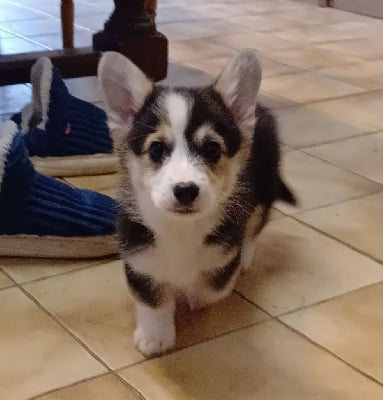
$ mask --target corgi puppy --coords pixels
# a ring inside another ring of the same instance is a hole
[[[122,258],[124,262],[128,285],[136,301],[136,326],[134,341],[137,348],[147,356],[158,355],[171,349],[176,341],[174,318],[176,297],[181,293],[187,298],[191,308],[202,307],[230,295],[240,271],[252,266],[255,247],[255,239],[267,222],[271,206],[278,199],[294,204],[296,199],[280,177],[279,166],[280,157],[276,123],[269,110],[256,101],[261,81],[261,67],[254,50],[244,50],[230,62],[212,86],[197,88],[171,88],[156,86],[133,64],[122,55],[112,52],[105,53],[100,61],[98,74],[105,101],[109,124],[122,168],[122,178],[119,202],[120,210],[117,224]]]

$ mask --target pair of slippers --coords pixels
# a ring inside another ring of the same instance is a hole
[[[63,258],[84,258],[99,257],[117,253],[117,246],[114,237],[117,204],[112,198],[95,192],[74,188],[51,176],[70,176],[109,173],[117,170],[118,162],[112,151],[113,146],[104,111],[92,104],[76,98],[69,93],[63,80],[48,58],[41,58],[31,69],[32,102],[26,105],[22,111],[0,126],[0,256],[19,256]]]

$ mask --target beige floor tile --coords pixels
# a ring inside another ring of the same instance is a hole
[[[99,192],[113,198],[114,199],[116,199],[118,195],[118,188],[113,188],[109,189],[102,190]]]
[[[282,157],[284,153],[291,151],[295,150],[294,149],[290,147],[285,145],[286,144],[280,143],[280,150],[282,154]]]
[[[60,274],[90,266],[98,263],[101,261],[89,260],[71,260],[49,259],[18,258],[4,258],[0,258],[0,267],[5,271],[18,283],[22,283],[55,275]]]
[[[358,197],[376,192],[380,189],[380,185],[364,178],[303,153],[299,151],[292,151],[286,153],[283,158],[282,169],[287,182],[296,194],[299,202],[298,208],[282,203],[277,203],[277,208],[288,214],[292,214],[301,211],[324,206]]]
[[[270,14],[275,15],[279,13],[283,16],[287,13],[302,9],[312,9],[312,5],[307,2],[298,2],[294,0],[290,1],[282,0],[273,0],[273,2],[266,0],[257,0],[256,2],[252,1],[247,1],[243,7],[247,10],[249,15],[259,15],[257,14],[265,15]],[[237,4],[237,2],[232,4]]]
[[[310,72],[303,72],[297,74],[289,75],[285,75],[274,77],[268,77],[264,79],[261,84],[261,89],[269,93],[289,99],[299,103],[303,103],[344,96],[363,92],[365,90],[356,86],[343,82],[329,78]]]
[[[383,184],[383,132],[377,133],[350,139],[335,143],[323,145],[305,149],[305,151],[319,158],[323,159],[376,181]]]
[[[31,101],[31,89],[27,85],[21,84],[5,86],[0,87],[0,97],[1,101],[0,104],[0,114],[7,114],[12,113],[19,112],[24,106],[26,102]]]
[[[198,9],[192,8],[186,11],[185,8],[182,4],[169,5],[165,4],[163,6],[158,8],[156,18],[157,23],[177,22],[184,21],[188,22],[193,21],[199,21],[205,17]]]
[[[265,106],[266,106],[272,109],[280,109],[297,105],[297,103],[287,99],[268,93],[264,92],[260,92],[258,96],[257,100]]]
[[[322,69],[317,72],[332,78],[341,80],[366,89],[375,90],[383,88],[383,60],[376,61],[372,61],[350,65],[345,65]],[[344,56],[339,55],[340,58],[344,58]]]
[[[124,384],[117,378],[111,375],[106,375],[89,380],[39,397],[35,400],[140,400],[141,398],[134,391]]]
[[[310,3],[316,8],[301,7],[295,9],[284,13],[285,18],[298,22],[304,21],[308,25],[328,25],[349,22],[361,21],[362,22],[367,21],[371,21],[371,18],[364,16],[343,11],[332,8],[322,7],[324,8],[318,8],[314,1]]]
[[[106,371],[102,366],[18,289],[12,288],[0,291],[0,323],[1,329],[0,352],[1,356],[0,367],[0,398],[10,400],[23,400],[47,391],[76,382],[96,375]]]
[[[315,303],[382,280],[383,276],[383,269],[379,264],[335,241],[289,218],[282,218],[270,222],[258,239],[256,258],[252,270],[240,278],[237,288],[244,296],[257,304],[271,314],[277,315]]]
[[[178,63],[170,62],[168,66],[168,71],[167,78],[159,82],[162,85],[174,87],[177,86],[187,87],[191,87],[207,85],[211,84],[213,80],[212,76],[198,69]]]
[[[349,294],[336,299],[284,317],[283,321],[295,328],[314,341],[325,347],[349,363],[383,383],[383,348],[382,344],[383,330],[383,310],[382,306],[383,290],[383,284],[379,284]]]
[[[382,246],[383,228],[383,192],[375,195],[370,196],[356,200],[343,203],[329,207],[304,213],[297,215],[297,218],[334,237],[382,261],[383,261],[383,250]]]
[[[383,55],[383,47],[380,40],[379,41],[378,36],[372,36],[369,38],[362,38],[346,40],[339,40],[323,44],[316,45],[319,48],[333,50],[341,54],[345,54],[350,55],[368,60],[376,60],[380,59]]]
[[[192,61],[185,63],[189,66],[193,68],[196,68],[205,72],[209,74],[213,77],[215,77],[219,75],[230,59],[230,57],[219,57],[215,58],[209,58]]]
[[[360,59],[356,57],[338,53],[338,52],[331,50],[312,47],[302,47],[304,48],[288,49],[283,49],[276,51],[266,52],[268,58],[297,68],[310,69],[322,68],[347,64],[352,63],[356,63],[360,61]]]
[[[203,15],[202,20],[207,18],[213,20],[217,19],[217,18],[225,20],[230,17],[235,16],[242,16],[246,14],[246,10],[242,7],[234,7],[231,5],[226,4],[222,2],[208,3],[205,2],[203,7],[198,7],[202,15]],[[186,14],[188,11],[188,5],[185,8]]]
[[[190,312],[186,307],[180,307],[177,316],[177,347],[180,348],[196,343],[201,342],[212,337],[257,323],[268,318],[267,314],[264,313],[235,294],[206,308]]]
[[[230,23],[245,27],[250,30],[256,32],[273,32],[288,29],[296,28],[300,26],[304,26],[303,20],[298,21],[294,21],[287,19],[282,16],[277,15],[273,14],[265,14],[261,15],[255,15],[235,17],[229,19]]]
[[[278,210],[274,208],[273,207],[271,211],[270,218],[271,220],[280,218],[285,216],[285,214],[284,214]]]
[[[342,122],[363,130],[365,132],[383,129],[383,119],[381,116],[383,91],[377,91],[353,96],[316,103],[309,106],[309,107],[318,111],[324,112],[330,115],[335,119]]]
[[[279,120],[280,137],[283,143],[295,148],[311,146],[323,143],[335,141],[341,139],[359,135],[366,132],[361,128],[350,124],[346,122],[340,121],[330,115],[323,112],[317,111],[305,105],[295,107],[291,107],[279,110],[275,114]]]
[[[272,76],[276,76],[286,74],[291,74],[301,72],[301,70],[296,68],[291,67],[282,63],[276,62],[272,60],[261,58],[262,68],[262,76],[263,78]]]
[[[14,284],[12,280],[6,276],[3,272],[0,271],[0,289],[8,287],[13,285]]]
[[[57,34],[49,35],[44,35],[34,36],[33,40],[40,45],[45,46],[51,49],[62,49],[62,37],[61,32]],[[90,30],[85,30],[79,29],[75,27],[74,38],[74,43],[75,47],[87,47],[92,46],[92,36],[93,32]],[[77,12],[77,4],[76,6],[76,14]],[[106,16],[105,20],[108,18]]]
[[[193,39],[195,40],[173,41],[169,45],[169,57],[173,60],[180,62],[184,62],[198,60],[207,58],[230,57],[234,55],[235,51],[232,50],[221,45],[215,44],[212,40],[200,39]]]
[[[254,399],[261,400],[279,399],[288,400],[299,400],[316,399],[337,400],[341,399],[356,400],[363,398],[377,400],[382,398],[383,388],[370,381],[328,354],[274,321],[270,321],[249,329],[227,335],[211,342],[205,343],[159,359],[149,361],[121,372],[121,376],[141,391],[147,400],[190,400],[194,399],[205,400],[237,399],[246,400]]]
[[[135,324],[134,315],[134,306],[126,285],[121,262],[115,262],[101,266],[26,285],[27,290],[52,312],[72,331],[77,335],[99,356],[113,369],[128,365],[143,359],[143,356],[133,348],[132,336]],[[198,311],[178,314],[178,346],[186,346],[223,333],[255,323],[265,318],[265,314],[234,294],[228,299],[211,307]]]
[[[373,37],[381,32],[382,27],[372,23],[370,18],[364,22],[358,21],[352,21],[335,24],[325,25],[319,25],[297,29],[293,28],[278,32],[276,34],[284,39],[297,42],[301,45],[322,43],[329,42],[336,40],[342,40],[366,38],[370,35]]]
[[[64,178],[64,182],[65,181],[76,187],[83,189],[98,191],[109,189],[117,188],[119,184],[120,179],[119,174],[106,174],[104,175],[90,176],[76,177],[72,177]]]
[[[235,34],[231,34],[223,35],[218,37],[210,38],[209,41],[217,44],[218,45],[238,51],[244,48],[249,48],[256,49],[260,51],[266,51],[272,49],[279,49],[296,47],[299,45],[295,42],[291,41],[281,38],[269,33],[249,32],[250,33]]]
[[[143,356],[133,348],[132,335],[134,328],[134,306],[128,291],[121,262],[117,261],[87,270],[80,271],[32,283],[25,286],[28,291],[53,313],[93,351],[112,368],[118,368],[142,360]]]
[[[89,102],[102,101],[103,97],[98,83],[97,77],[93,76],[89,77],[74,78],[66,79],[65,82],[67,86],[69,91],[72,95]]]
[[[156,28],[168,37],[169,40],[182,40],[197,39],[219,35],[227,33],[228,31],[233,32],[246,32],[247,30],[242,26],[231,23],[226,20],[216,20],[207,22],[206,21],[178,22],[161,24]]]

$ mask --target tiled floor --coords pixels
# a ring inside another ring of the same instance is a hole
[[[244,46],[258,49],[263,60],[264,77],[260,99],[272,108],[279,117],[284,156],[284,174],[300,197],[300,207],[296,209],[278,204],[271,221],[260,238],[254,269],[240,280],[234,294],[223,302],[201,311],[177,315],[178,335],[177,351],[153,360],[147,360],[131,346],[134,323],[133,304],[126,288],[120,262],[111,259],[76,261],[0,259],[0,399],[79,400],[187,399],[328,400],[383,400],[383,128],[382,108],[383,100],[383,21],[335,10],[318,8],[313,0],[159,0],[158,28],[169,36],[172,62],[166,84],[207,84],[231,55]],[[0,54],[60,47],[58,0],[0,0]],[[109,0],[76,1],[76,45],[90,45],[92,31],[99,29],[113,5]],[[3,121],[23,105],[31,93],[28,84],[0,88],[0,117]],[[115,196],[118,176],[66,178],[67,182]],[[101,98],[95,78],[68,80],[71,93],[100,105]]]

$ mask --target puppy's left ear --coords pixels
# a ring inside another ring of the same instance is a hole
[[[109,125],[111,130],[116,129],[120,130],[126,133],[130,130],[135,116],[144,104],[146,97],[153,91],[153,84],[140,69],[124,56],[116,52],[107,52],[103,54],[98,67],[98,77],[105,102]]]
[[[221,95],[225,103],[231,111],[239,127],[243,129],[254,126],[255,120],[255,115],[256,101],[262,77],[262,72],[260,63],[254,50],[247,49],[242,51],[226,66],[214,85],[215,90]]]

